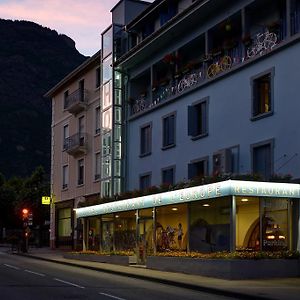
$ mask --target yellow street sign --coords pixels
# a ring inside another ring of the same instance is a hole
[[[51,201],[51,197],[47,196],[43,196],[42,199],[42,204],[46,205],[50,205]]]

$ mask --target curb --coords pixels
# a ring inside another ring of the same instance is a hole
[[[129,277],[137,279],[145,280],[154,282],[188,289],[207,293],[239,299],[252,300],[276,300],[273,298],[256,295],[253,295],[221,289],[210,287],[175,281],[166,279],[156,278],[149,276],[130,273],[105,269],[103,269],[100,267],[96,267],[81,265],[74,262],[74,263],[47,258],[31,255],[30,254],[14,253],[17,255],[39,260],[51,262],[59,264],[65,265],[87,269],[100,272],[104,272],[110,274]]]

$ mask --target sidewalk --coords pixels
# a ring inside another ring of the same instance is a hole
[[[52,250],[48,248],[31,248],[27,254],[21,254],[30,257],[63,264],[82,267],[129,277],[139,278],[172,285],[185,288],[193,289],[205,292],[244,299],[273,299],[282,300],[286,299],[293,300],[300,300],[300,278],[269,279],[251,280],[226,280],[187,274],[166,272],[159,271],[138,267],[114,265],[110,264],[75,260],[63,258],[64,251],[58,250]]]

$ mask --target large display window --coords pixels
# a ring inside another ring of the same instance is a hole
[[[192,202],[190,205],[190,222],[189,229],[190,231],[189,236],[190,250],[206,253],[220,251],[229,251],[230,247],[230,222],[231,200],[230,196],[222,198]]]
[[[161,252],[173,250],[186,250],[188,241],[187,240],[187,228],[188,230],[187,221],[187,204],[175,204],[177,205],[172,205],[156,208],[156,247],[158,252]]]

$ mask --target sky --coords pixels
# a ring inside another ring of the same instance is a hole
[[[4,19],[19,20],[25,20],[32,21],[41,25],[55,30],[61,34],[65,34],[75,41],[77,50],[84,55],[90,56],[97,52],[100,48],[100,35],[111,23],[111,15],[110,11],[119,0],[0,0],[0,18]],[[148,0],[148,2],[153,2],[153,0]]]

